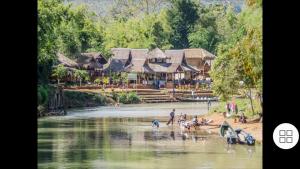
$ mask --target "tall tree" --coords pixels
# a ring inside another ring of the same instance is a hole
[[[168,17],[168,21],[172,29],[172,35],[170,38],[170,43],[174,46],[172,47],[180,49],[185,48],[189,48],[190,46],[188,38],[189,35],[193,29],[196,22],[199,17],[198,13],[197,12],[197,6],[193,1],[189,0],[173,0],[172,3],[171,8],[167,11]]]
[[[218,50],[218,54],[211,71],[211,75],[214,81],[213,85],[213,89],[216,94],[223,96],[224,99],[228,99],[231,95],[239,92],[240,91],[245,91],[244,93],[249,99],[251,105],[252,111],[254,114],[253,99],[252,101],[254,91],[261,95],[262,89],[262,29],[261,24],[262,20],[262,13],[261,6],[258,2],[255,6],[252,2],[250,7],[249,5],[239,16],[237,22],[238,24],[237,28],[234,28],[235,32],[230,36],[227,37],[226,41],[219,45]]]

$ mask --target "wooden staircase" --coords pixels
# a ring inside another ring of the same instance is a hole
[[[150,89],[144,89],[142,90],[137,90],[137,95],[141,98],[144,103],[156,103],[173,102],[177,102],[177,100],[171,96],[173,95],[167,92],[165,94],[164,92],[160,90]]]

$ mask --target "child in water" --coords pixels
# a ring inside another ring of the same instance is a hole
[[[152,127],[156,127],[159,128],[159,121],[155,119],[155,120],[152,121]]]

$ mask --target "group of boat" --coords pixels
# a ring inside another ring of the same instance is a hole
[[[228,144],[240,144],[255,145],[255,138],[249,133],[248,133],[241,129],[237,129],[235,130],[228,124],[229,123],[225,121],[221,124],[220,129],[220,135],[225,138]]]
[[[203,102],[214,101],[218,101],[218,97],[177,97],[177,99],[183,102]]]

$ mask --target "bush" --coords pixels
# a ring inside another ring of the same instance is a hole
[[[108,101],[105,96],[104,96],[100,94],[83,92],[75,91],[65,91],[64,93],[66,106],[69,107],[79,107],[94,106],[98,106],[105,105],[107,102]]]
[[[98,85],[100,84],[101,80],[98,78],[94,80],[94,83]]]
[[[115,101],[117,101],[119,96],[118,96],[117,92],[113,91],[112,92],[112,99]]]
[[[131,103],[139,103],[140,101],[140,99],[135,92],[130,92],[128,95],[128,102]]]
[[[38,100],[38,105],[43,105],[47,104],[48,100],[48,87],[44,85],[39,85],[38,88],[37,92]]]
[[[140,101],[140,99],[135,92],[126,93],[124,92],[120,94],[119,95],[119,102],[122,103],[126,104],[135,103],[139,103]]]
[[[119,94],[118,98],[119,96],[119,102],[122,103],[126,104],[127,102],[127,94],[125,92],[121,92],[123,93]]]

